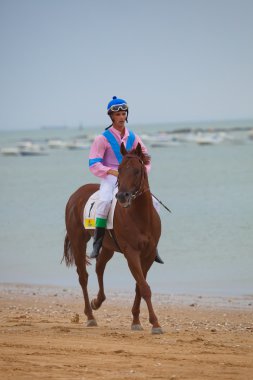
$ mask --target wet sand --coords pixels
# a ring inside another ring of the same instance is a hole
[[[241,379],[253,379],[253,296],[233,298],[216,298],[200,296],[191,297],[187,296],[154,295],[153,300],[154,307],[164,331],[163,335],[152,335],[145,304],[141,308],[141,320],[144,330],[136,332],[131,331],[131,308],[133,295],[125,293],[121,294],[110,293],[101,308],[95,313],[99,327],[86,328],[83,310],[82,294],[79,289],[67,289],[53,287],[6,284],[0,284],[0,379],[7,379],[195,379]]]

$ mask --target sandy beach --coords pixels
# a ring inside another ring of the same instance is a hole
[[[0,316],[0,379],[7,379],[158,379],[253,379],[253,297],[229,298],[193,297],[185,296],[153,295],[154,306],[164,331],[163,335],[152,335],[150,326],[147,319],[147,311],[144,303],[141,310],[141,319],[144,330],[138,332],[130,331],[132,294],[107,294],[107,300],[96,313],[98,327],[86,327],[81,293],[79,289],[66,289],[58,287],[45,287],[26,285],[0,284],[0,301],[1,305]]]

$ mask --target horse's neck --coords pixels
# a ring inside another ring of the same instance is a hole
[[[151,193],[149,189],[149,183],[147,177],[146,177],[144,181],[142,193],[136,198],[134,204],[135,208],[143,214],[149,214],[152,210],[153,206],[152,197]]]
[[[129,210],[134,216],[136,218],[141,220],[146,219],[144,220],[148,221],[153,212],[153,206],[152,197],[150,191],[148,191],[142,194],[134,200]]]

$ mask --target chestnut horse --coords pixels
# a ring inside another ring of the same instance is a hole
[[[151,290],[146,280],[147,274],[155,259],[157,246],[161,232],[161,225],[159,216],[153,205],[152,196],[150,192],[147,174],[145,166],[149,161],[149,156],[143,154],[140,144],[130,152],[127,152],[122,142],[121,147],[122,161],[119,167],[117,202],[114,215],[114,229],[106,232],[101,250],[96,262],[96,270],[99,287],[97,297],[90,302],[87,288],[88,282],[88,275],[86,267],[89,260],[86,254],[86,246],[94,231],[85,229],[83,223],[83,212],[85,204],[91,195],[100,188],[98,184],[87,184],[78,189],[70,198],[66,206],[66,227],[67,231],[64,246],[64,258],[67,266],[75,264],[84,296],[85,306],[84,311],[87,317],[87,326],[97,326],[93,311],[100,307],[106,298],[104,293],[103,276],[106,265],[116,251],[123,253],[127,261],[130,270],[136,282],[136,292],[132,310],[132,330],[142,330],[139,317],[141,298],[146,301],[149,314],[149,321],[152,325],[152,333],[156,334],[163,333],[151,303]]]

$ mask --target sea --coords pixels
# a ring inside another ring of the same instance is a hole
[[[160,215],[162,223],[162,233],[158,247],[159,253],[164,261],[164,265],[154,263],[148,274],[148,280],[153,292],[164,294],[184,294],[240,296],[253,294],[253,141],[250,137],[250,129],[253,129],[253,120],[225,121],[136,125],[128,127],[144,137],[152,160],[152,167],[149,178],[152,193],[165,205],[170,209],[171,214],[160,204]],[[32,130],[0,131],[0,149],[17,146],[20,142],[29,140],[44,147],[44,154],[36,156],[12,156],[0,154],[0,200],[1,204],[0,223],[0,283],[11,283],[53,285],[66,287],[79,287],[78,278],[74,267],[67,268],[61,261],[63,254],[63,245],[65,234],[65,206],[71,194],[84,184],[98,181],[89,171],[88,164],[89,149],[49,148],[48,141],[58,139],[65,142],[83,138],[88,142],[97,134],[103,132],[103,127],[45,127]],[[116,253],[105,270],[105,288],[109,291],[134,291],[135,285],[123,254]],[[222,135],[222,141],[202,144],[196,142],[195,136],[207,133]],[[95,291],[97,287],[94,261],[88,268],[90,290]],[[168,144],[153,144],[162,137],[170,137]],[[87,251],[91,253],[91,242]]]

